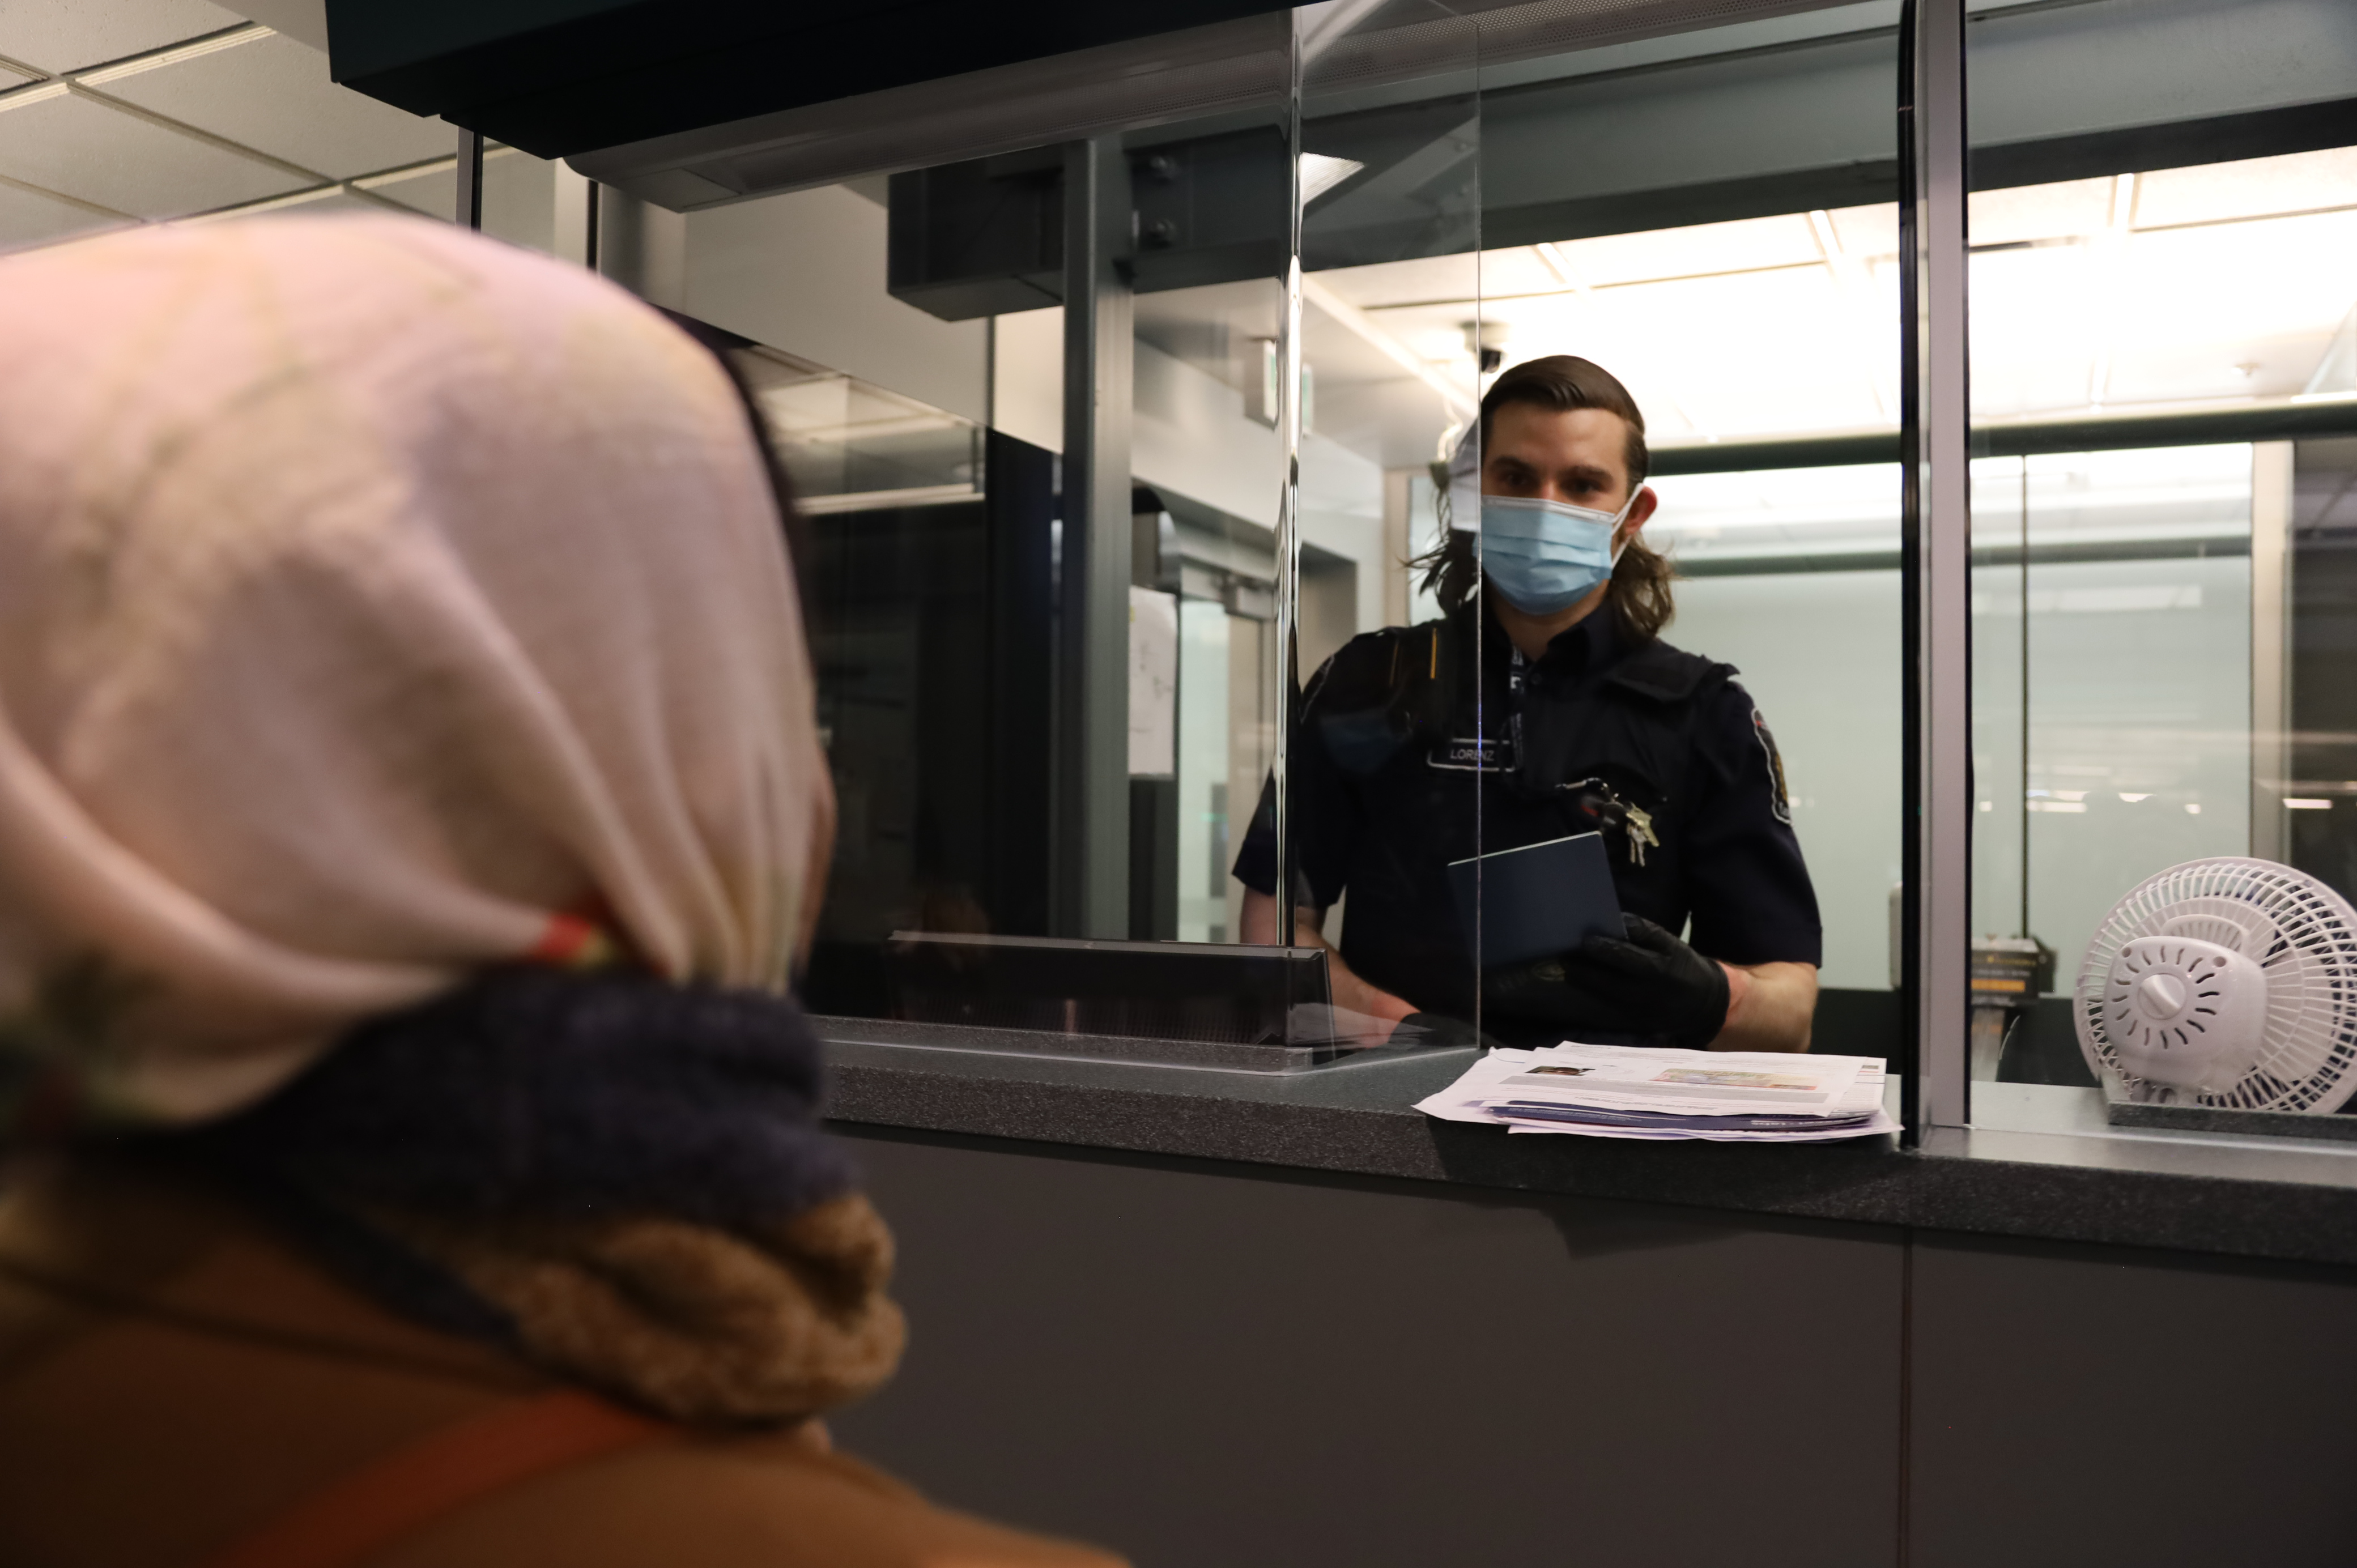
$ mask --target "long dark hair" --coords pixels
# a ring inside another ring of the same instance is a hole
[[[1592,360],[1562,354],[1520,363],[1501,375],[1480,402],[1479,436],[1485,448],[1497,409],[1519,403],[1556,412],[1592,407],[1619,415],[1626,427],[1625,461],[1631,495],[1646,480],[1650,462],[1641,412],[1623,384]],[[1628,539],[1614,570],[1606,601],[1620,639],[1631,646],[1652,642],[1675,614],[1671,585],[1675,572],[1667,559],[1635,536]],[[1405,564],[1422,572],[1422,587],[1433,594],[1445,614],[1455,614],[1479,593],[1481,575],[1472,531],[1445,525],[1439,543]],[[1448,486],[1445,464],[1435,464],[1435,480],[1445,500]]]

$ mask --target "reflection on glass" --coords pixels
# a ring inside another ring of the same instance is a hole
[[[779,350],[757,347],[736,356],[740,373],[752,392],[803,511],[817,513],[873,509],[889,505],[928,505],[975,499],[982,494],[984,432],[974,422]]]

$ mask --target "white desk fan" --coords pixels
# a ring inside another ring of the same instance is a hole
[[[2092,1071],[2118,1077],[2130,1101],[2320,1114],[2335,1112],[2357,1091],[2357,910],[2331,888],[2291,867],[2247,857],[2187,862],[2147,879],[2121,899],[2098,928],[2079,972],[2073,1004],[2078,1042]]]

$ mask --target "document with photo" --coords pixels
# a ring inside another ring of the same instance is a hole
[[[1605,1047],[1568,1043],[1537,1051],[1522,1069],[1497,1078],[1483,1103],[1492,1108],[1511,1103],[1587,1107],[1698,1116],[1760,1115],[1808,1118],[1847,1117],[1847,1097],[1869,1058]]]

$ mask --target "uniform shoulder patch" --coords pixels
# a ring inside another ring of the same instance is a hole
[[[1788,825],[1792,822],[1791,802],[1783,762],[1771,733],[1758,707],[1751,708],[1750,717],[1754,734],[1763,752],[1770,782],[1772,812],[1778,821]]]

